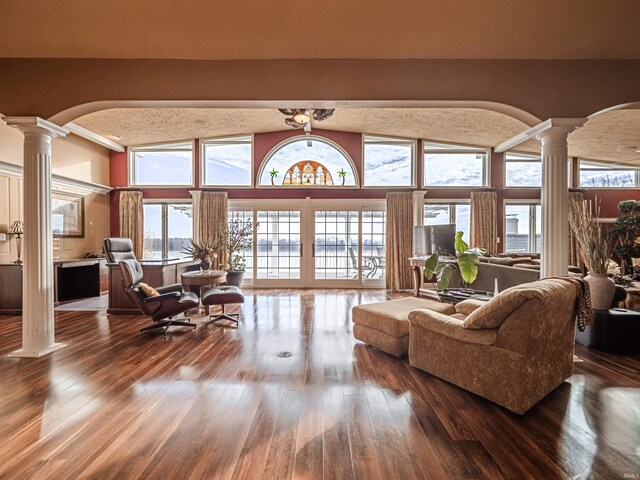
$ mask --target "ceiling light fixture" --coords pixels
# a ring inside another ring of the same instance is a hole
[[[334,113],[334,109],[277,109],[283,114],[289,118],[285,118],[285,123],[293,128],[304,128],[306,132],[310,132],[311,126],[311,120],[321,121],[327,119]]]

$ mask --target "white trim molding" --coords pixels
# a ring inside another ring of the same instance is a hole
[[[55,184],[75,188],[89,192],[101,194],[105,195],[111,191],[112,187],[74,179],[60,175],[54,174],[52,176],[52,182]],[[0,161],[0,173],[6,173],[8,174],[23,177],[24,170],[22,166],[6,162]]]
[[[120,144],[109,139],[101,135],[95,133],[73,122],[68,122],[65,126],[70,132],[85,139],[104,147],[117,152],[125,152],[125,147]]]
[[[494,151],[497,153],[502,153],[515,147],[531,139],[539,139],[539,137],[543,132],[552,128],[559,128],[567,130],[569,133],[583,125],[587,122],[588,118],[550,118],[545,121],[540,123],[517,135],[495,147]]]

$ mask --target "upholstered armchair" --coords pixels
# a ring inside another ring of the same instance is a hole
[[[199,306],[199,300],[196,294],[191,292],[182,292],[182,287],[178,284],[150,289],[154,293],[148,296],[144,291],[146,286],[142,284],[143,272],[140,264],[135,258],[118,261],[122,273],[124,289],[133,302],[138,306],[142,313],[152,318],[154,324],[141,329],[140,333],[151,330],[163,328],[166,337],[169,326],[186,326],[196,328],[195,324],[191,323],[189,318],[174,320],[174,316]]]
[[[580,294],[575,282],[559,279],[545,279],[540,281],[519,285],[505,290],[488,302],[466,300],[456,305],[456,314],[447,315],[426,309],[415,310],[410,313],[409,354],[410,364],[501,405],[521,415],[573,374],[573,361],[576,303]]]

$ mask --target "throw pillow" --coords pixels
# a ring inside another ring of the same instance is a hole
[[[484,305],[473,311],[466,319],[463,324],[463,328],[474,329],[497,328],[501,326],[505,318],[528,299],[515,289],[508,289],[498,295]]]
[[[473,299],[469,299],[458,303],[455,306],[456,312],[465,315],[469,315],[479,308],[485,305],[486,302],[478,300]]]
[[[139,286],[143,293],[148,297],[152,297],[159,296],[160,294],[156,289],[152,287],[145,283],[139,283]]]

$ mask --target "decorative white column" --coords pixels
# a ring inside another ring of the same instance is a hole
[[[542,208],[542,241],[541,278],[556,276],[566,276],[568,272],[568,230],[568,135],[577,128],[583,125],[586,119],[578,118],[552,118],[540,124],[536,129],[535,136],[542,144],[541,156],[542,162],[542,188],[541,192]]]
[[[65,346],[54,341],[54,289],[53,266],[53,244],[51,218],[51,142],[53,138],[66,136],[68,131],[52,123],[37,117],[3,117],[8,126],[17,127],[24,134],[24,171],[23,175],[24,219],[23,313],[22,318],[22,348],[9,355],[17,357],[39,357]]]

